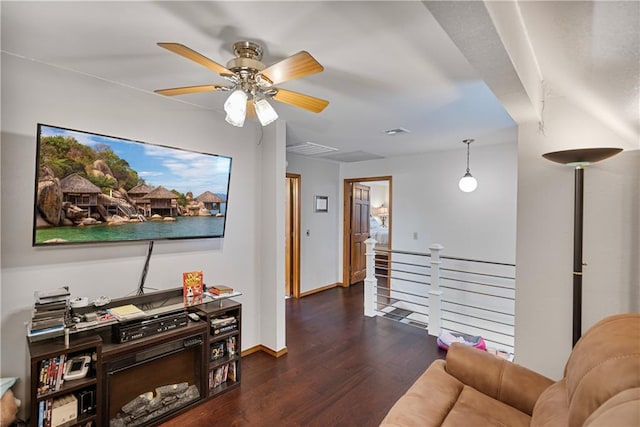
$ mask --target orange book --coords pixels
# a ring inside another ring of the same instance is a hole
[[[203,284],[203,275],[202,271],[194,271],[190,272],[183,272],[183,295],[185,303],[189,305],[197,304],[202,302]]]
[[[213,285],[208,288],[208,289],[212,294],[217,295],[229,294],[233,293],[233,288],[223,285]]]

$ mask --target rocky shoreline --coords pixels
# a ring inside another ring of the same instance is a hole
[[[135,201],[130,197],[125,189],[111,190],[109,195],[105,194],[96,186],[86,179],[79,176],[72,176],[66,177],[62,180],[76,179],[74,183],[79,188],[77,193],[85,193],[92,199],[91,209],[84,209],[64,199],[63,183],[49,171],[45,170],[39,180],[37,188],[35,222],[36,229],[64,226],[75,226],[82,227],[100,224],[117,225],[144,222],[148,220],[169,222],[176,221],[175,217],[156,214],[144,217]],[[186,206],[177,205],[175,209],[178,216],[212,216],[211,210],[205,208],[204,203],[194,199],[192,193],[188,192]],[[108,179],[112,177],[107,165],[100,161],[95,161],[92,171],[94,175],[98,173]],[[112,213],[115,209],[119,214]]]

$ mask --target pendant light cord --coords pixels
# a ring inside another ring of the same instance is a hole
[[[467,164],[466,173],[470,173],[469,165],[470,151],[470,143],[471,143],[475,140],[473,139],[466,139],[461,142],[465,143],[467,146]]]
[[[467,142],[467,165],[466,172],[468,173],[470,172],[469,165],[469,148],[470,142]]]

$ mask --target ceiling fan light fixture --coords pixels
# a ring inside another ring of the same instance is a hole
[[[225,120],[230,124],[237,127],[242,127],[246,117],[246,107],[248,96],[244,91],[238,89],[238,90],[233,91],[224,104],[224,109],[227,114]]]
[[[262,126],[266,126],[274,121],[278,118],[278,115],[272,106],[268,102],[266,99],[263,98],[256,100],[255,99],[254,104],[256,114]]]
[[[206,67],[231,83],[230,85],[209,85],[187,86],[155,90],[156,93],[167,96],[183,95],[209,91],[227,91],[232,92],[224,104],[227,122],[235,126],[242,127],[247,115],[254,117],[254,111],[264,127],[279,117],[267,100],[271,99],[316,113],[320,112],[330,103],[325,100],[300,93],[275,87],[275,85],[324,71],[324,67],[306,51],[301,51],[268,66],[261,62],[263,50],[259,44],[251,41],[239,41],[233,45],[235,57],[229,61],[225,67],[188,47],[179,43],[167,42],[157,44],[163,48]],[[248,104],[249,99],[252,103]]]

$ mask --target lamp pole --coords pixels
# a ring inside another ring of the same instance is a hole
[[[575,186],[574,191],[574,225],[573,270],[573,313],[572,342],[574,347],[581,336],[582,328],[582,289],[583,267],[583,224],[584,166],[606,159],[622,151],[622,148],[587,148],[585,149],[580,149],[557,151],[543,154],[543,157],[549,160],[574,167]]]
[[[584,168],[576,165],[574,174],[575,178],[574,199],[574,232],[573,255],[573,345],[574,347],[581,335],[582,327],[582,288],[583,266],[583,207],[584,185]]]

